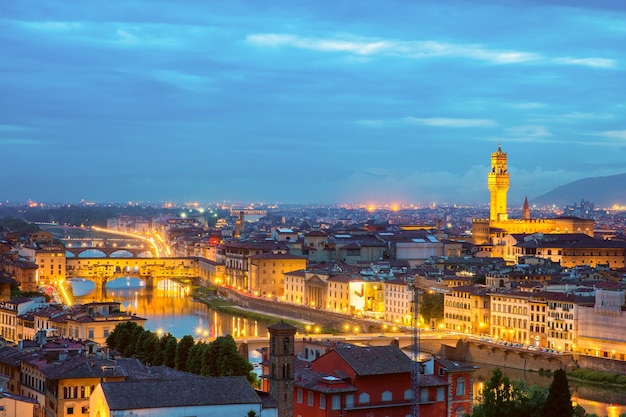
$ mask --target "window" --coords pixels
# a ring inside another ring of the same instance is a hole
[[[413,399],[413,391],[410,389],[408,389],[404,391],[404,400],[409,400]]]
[[[308,392],[308,406],[313,406],[314,400],[314,396],[313,392]]]
[[[457,379],[457,382],[456,395],[465,395],[465,378],[463,377],[461,377]]]
[[[320,409],[325,409],[326,407],[326,398],[324,394],[320,394]]]
[[[300,404],[304,403],[303,402],[303,393],[302,389],[298,389],[297,392],[297,402]]]
[[[441,402],[445,400],[445,387],[438,387],[437,390],[437,396],[436,398],[438,402]]]
[[[341,408],[341,396],[339,395],[333,395],[331,398],[332,402],[331,407],[332,410],[340,410]]]
[[[368,393],[364,392],[359,395],[359,403],[361,404],[365,404],[370,402],[370,397]]]
[[[74,408],[72,407],[68,407],[67,410],[66,414],[74,414]]]
[[[428,395],[429,393],[428,388],[424,388],[420,390],[420,402],[423,403],[427,402],[429,401],[429,397]]]
[[[354,405],[354,394],[346,394],[345,401],[346,399],[346,408],[352,408]]]
[[[389,391],[384,391],[382,394],[381,399],[383,402],[387,402],[392,401],[392,393]]]

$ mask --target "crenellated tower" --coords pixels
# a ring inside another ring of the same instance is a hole
[[[507,207],[507,194],[509,187],[509,173],[507,169],[507,154],[502,151],[499,144],[497,151],[491,154],[491,171],[488,175],[488,188],[490,192],[490,221],[494,222],[508,220]]]

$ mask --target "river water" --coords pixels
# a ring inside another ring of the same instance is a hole
[[[211,340],[216,337],[230,334],[236,337],[264,337],[268,335],[267,326],[271,324],[250,320],[219,312],[210,308],[206,305],[192,299],[187,289],[171,281],[164,281],[155,289],[145,288],[140,280],[135,278],[120,278],[107,283],[104,294],[96,295],[94,291],[94,283],[88,280],[72,279],[72,286],[76,302],[81,303],[109,301],[114,301],[122,303],[122,310],[130,312],[147,319],[143,328],[155,332],[163,332],[172,334],[175,338],[181,338],[186,335],[191,335],[197,340]],[[249,358],[251,362],[258,362],[261,356],[258,352],[252,351]]]

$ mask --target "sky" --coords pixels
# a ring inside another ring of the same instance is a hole
[[[0,2],[0,160],[3,168],[0,201],[70,202],[83,200],[99,202],[232,201],[278,203],[480,204],[488,202],[487,178],[491,153],[500,145],[508,155],[510,177],[509,205],[519,204],[576,179],[626,173],[626,3],[618,0],[573,1],[401,1],[282,1],[134,0],[128,1],[16,0]]]

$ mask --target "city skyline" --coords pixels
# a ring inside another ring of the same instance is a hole
[[[626,111],[623,43],[626,39],[626,7],[617,2],[517,1],[508,3],[460,1],[442,5],[435,1],[338,3],[328,6],[315,2],[194,2],[144,1],[104,4],[50,0],[34,2],[11,2],[0,6],[0,54],[4,57],[0,82],[0,134],[5,184],[0,193],[0,201],[213,201],[231,200],[294,203],[488,203],[487,176],[490,155],[500,143],[509,156],[511,207],[576,179],[626,173]]]

